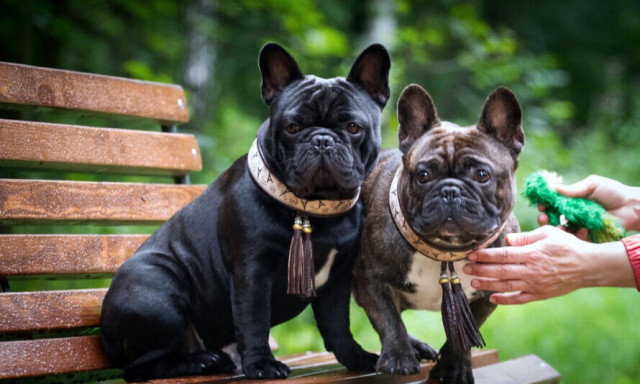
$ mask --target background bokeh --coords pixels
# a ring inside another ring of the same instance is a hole
[[[391,88],[393,97],[384,112],[383,134],[385,147],[396,147],[395,102],[404,85],[419,83],[431,93],[442,119],[473,125],[489,92],[500,85],[512,88],[523,106],[526,143],[518,173],[518,186],[534,169],[545,168],[562,173],[567,181],[575,181],[593,172],[640,186],[640,161],[637,147],[640,142],[640,2],[636,0],[539,0],[535,1],[373,0],[296,0],[178,1],[4,0],[0,2],[0,60],[28,64],[180,84],[187,90],[192,119],[180,129],[197,135],[203,154],[205,169],[191,178],[194,183],[209,183],[236,158],[246,152],[267,109],[260,99],[257,54],[262,44],[273,40],[287,47],[299,62],[303,71],[324,77],[345,76],[360,49],[373,42],[383,43],[392,55]],[[498,349],[503,359],[535,353],[561,372],[566,383],[635,383],[640,381],[640,294],[632,289],[587,289],[561,298],[514,307],[500,307],[482,328],[488,347]],[[282,354],[323,349],[310,310],[273,330]],[[403,315],[411,332],[438,348],[445,339],[438,313],[412,312]],[[352,330],[358,341],[370,350],[380,349],[380,343],[361,309],[352,305]],[[525,231],[535,227],[536,211],[520,198],[515,211]]]

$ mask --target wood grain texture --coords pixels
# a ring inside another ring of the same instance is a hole
[[[387,384],[404,384],[431,383],[428,379],[428,374],[436,363],[421,361],[421,370],[419,374],[403,376],[374,373],[350,372],[336,361],[334,355],[328,352],[315,352],[289,357],[288,356],[277,358],[292,368],[292,373],[286,381],[287,384],[314,384],[344,382],[362,384],[374,383]],[[161,384],[176,383],[180,384],[225,383],[242,383],[246,384],[255,383],[255,380],[247,380],[243,375],[231,374],[229,375],[219,375],[188,377],[149,381],[148,383]],[[497,363],[499,359],[497,350],[474,350],[472,354],[472,363],[475,368]],[[283,380],[261,380],[260,384],[281,384]],[[487,381],[478,384],[495,384]]]
[[[93,221],[105,224],[130,223],[160,223],[165,221],[181,208],[196,198],[206,189],[206,185],[141,184],[135,183],[90,182],[0,179],[0,220],[14,220],[37,223],[44,221],[76,221],[80,222]]]
[[[33,340],[0,342],[0,350],[2,354],[0,361],[0,379],[56,374],[111,368],[112,364],[105,355],[99,336],[86,336],[84,337],[77,337]]]
[[[0,167],[23,167],[66,170],[84,172],[109,172],[116,173],[182,175],[202,169],[202,161],[197,141],[192,135],[183,134],[137,131],[132,131],[121,129],[96,128],[69,125],[29,122],[0,119]]]
[[[13,332],[66,329],[84,327],[93,327],[99,325],[102,302],[107,289],[91,289],[89,290],[76,290],[33,292],[5,293],[0,294],[0,332]]]
[[[113,274],[125,260],[129,258],[142,243],[147,239],[149,235],[0,235],[0,275],[6,276],[35,275],[76,275]]]
[[[0,379],[9,378],[25,377],[112,368],[112,365],[106,357],[98,336],[79,337],[9,342],[0,342],[0,350],[4,351],[4,358],[0,360]],[[284,357],[278,358],[292,368],[292,374],[285,382],[293,384],[341,382],[348,379],[350,383],[385,383],[392,384],[424,382],[434,364],[433,362],[421,362],[421,374],[405,376],[372,373],[350,372],[336,362],[333,354],[326,352],[306,353],[305,356]],[[187,377],[148,381],[147,383],[165,384],[172,383],[194,384],[207,383],[255,383],[255,380],[246,380],[242,374],[220,374],[205,376]],[[496,350],[472,351],[472,362],[475,367],[498,363],[498,355]],[[270,384],[282,383],[282,380],[265,380],[259,382]]]
[[[480,368],[474,371],[474,375],[477,383],[506,384],[554,384],[560,382],[562,375],[558,372],[547,363],[535,355],[532,354],[505,361],[489,366]]]
[[[188,122],[189,116],[185,95],[182,86],[135,80],[116,77],[31,66],[4,62],[0,62],[0,103],[19,105],[43,106],[71,110],[96,112],[156,119],[162,122]]]

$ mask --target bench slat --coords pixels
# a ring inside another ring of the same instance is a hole
[[[14,220],[27,222],[94,221],[105,224],[129,223],[133,224],[144,223],[160,223],[165,221],[181,208],[196,198],[206,189],[206,185],[141,184],[135,183],[89,182],[0,179],[0,220]]]
[[[112,364],[105,355],[99,336],[85,336],[81,337],[63,338],[0,342],[0,348],[2,355],[0,362],[0,379],[24,377],[103,369],[111,368]]]
[[[72,110],[87,111],[156,119],[162,122],[188,122],[189,115],[183,88],[177,85],[135,80],[63,70],[0,62],[0,103],[19,105],[44,106]]]
[[[296,357],[293,361],[289,358],[278,358],[292,368],[292,373],[286,381],[287,384],[298,384],[347,382],[357,384],[379,383],[384,384],[411,384],[424,383],[435,363],[425,361],[421,361],[421,370],[419,374],[403,376],[373,373],[351,372],[337,363],[333,354],[326,352],[316,352],[301,357]],[[180,384],[199,384],[203,383],[212,384],[220,383],[235,384],[243,383],[247,384],[255,383],[255,380],[249,380],[240,375],[214,375],[155,380],[150,381],[146,383],[161,384],[175,383]],[[497,350],[490,349],[486,350],[472,350],[472,364],[475,369],[497,363],[499,359]],[[281,384],[283,380],[261,380],[260,383],[269,384]],[[484,381],[477,384],[496,384],[489,381]]]
[[[0,350],[5,352],[0,360],[0,379],[24,377],[113,368],[105,354],[98,336],[83,336],[79,337],[22,341],[0,342]],[[282,358],[282,361],[292,368],[292,373],[287,382],[293,384],[334,382],[347,379],[355,383],[415,383],[426,378],[430,369],[434,366],[433,362],[421,362],[421,374],[405,376],[350,372],[336,362],[333,354],[325,352],[307,354],[301,359]],[[156,384],[173,383],[193,384],[200,383],[254,383],[237,374],[220,374],[214,375],[154,380],[147,382]],[[474,369],[499,362],[497,350],[479,350],[472,352],[472,362]],[[281,383],[281,380],[267,380],[260,383]]]
[[[0,307],[3,313],[0,317],[0,332],[29,332],[43,330],[55,330],[98,326],[99,322],[102,302],[107,289],[89,289],[87,290],[73,290],[40,292],[0,293]]]
[[[480,368],[473,372],[477,383],[485,383],[508,384],[514,383],[529,384],[554,384],[560,382],[561,376],[554,368],[535,355],[528,355],[501,362],[489,366]]]
[[[96,128],[58,124],[29,122],[0,119],[0,166],[39,168],[86,172],[113,172],[133,174],[151,174],[182,175],[202,169],[202,162],[196,138],[191,135],[103,128]]]
[[[149,235],[0,235],[0,276],[43,275],[78,275],[113,274],[122,263],[131,256],[140,245],[147,239]]]

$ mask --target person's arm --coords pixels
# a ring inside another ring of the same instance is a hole
[[[594,244],[579,239],[572,235],[550,226],[545,226],[530,232],[511,234],[506,239],[511,247],[492,248],[475,251],[468,257],[472,261],[464,267],[464,273],[479,277],[472,280],[472,286],[477,289],[501,292],[491,295],[491,301],[498,304],[518,304],[560,296],[584,287],[637,287],[636,279],[629,258],[622,242]]]
[[[638,289],[640,292],[640,234],[635,235],[631,236],[621,239],[624,246],[634,273]]]

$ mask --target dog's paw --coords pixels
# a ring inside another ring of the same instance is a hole
[[[124,368],[123,375],[126,381],[143,381],[153,379],[200,375],[215,373],[228,373],[233,371],[236,367],[229,356],[223,352],[198,351],[194,353],[165,359],[160,361],[155,364],[132,364]]]
[[[263,357],[253,361],[243,363],[243,370],[247,378],[254,379],[268,379],[287,378],[291,371],[288,366],[276,360],[272,357]]]
[[[336,356],[339,362],[343,365],[349,370],[353,371],[366,372],[371,372],[375,371],[376,365],[377,360],[378,362],[378,355],[364,351],[363,349],[359,348],[360,350],[352,351],[339,358]]]
[[[436,361],[438,356],[438,352],[428,344],[421,341],[412,337],[410,339],[410,343],[413,348],[418,355],[418,359],[423,360]]]
[[[203,352],[207,355],[202,357],[199,362],[198,362],[203,374],[216,373],[229,373],[234,371],[236,367],[230,356],[227,353],[219,351],[221,352]]]
[[[385,373],[394,374],[406,375],[420,373],[420,366],[419,361],[413,348],[409,348],[403,350],[383,351],[376,365],[376,371]]]
[[[455,359],[440,359],[429,374],[429,378],[445,384],[473,384],[474,382],[472,368],[470,362],[462,361]]]

